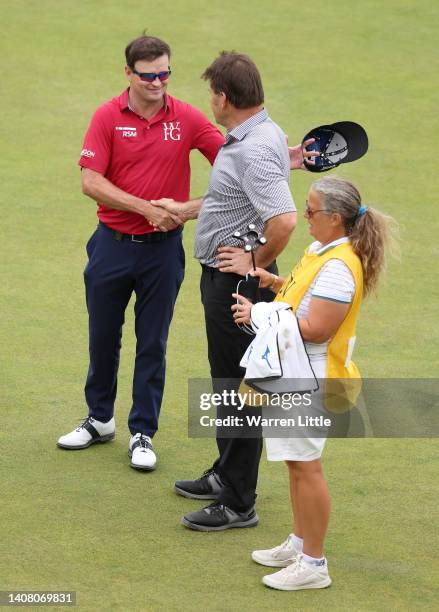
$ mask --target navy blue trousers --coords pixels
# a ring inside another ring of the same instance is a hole
[[[147,243],[132,242],[128,239],[116,240],[115,233],[100,223],[87,244],[88,262],[84,271],[87,307],[89,316],[89,343],[90,363],[85,388],[85,394],[90,416],[104,423],[112,418],[117,389],[117,376],[125,311],[133,291],[136,296],[134,309],[135,316],[136,354],[132,394],[132,405],[128,421],[129,430],[133,434],[140,432],[152,437],[157,430],[165,380],[165,357],[168,332],[177,295],[184,276],[185,257],[182,242],[181,232],[173,233],[162,241]]]

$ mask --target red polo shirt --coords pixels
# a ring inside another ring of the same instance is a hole
[[[196,108],[169,95],[165,96],[165,104],[159,112],[149,120],[139,116],[128,107],[128,90],[99,107],[94,114],[84,140],[79,165],[101,173],[116,186],[129,193],[145,200],[171,198],[177,201],[188,201],[190,192],[190,150],[197,149],[213,164],[219,149],[225,141],[222,133]],[[131,234],[142,234],[155,230],[143,217],[136,213],[112,209],[98,202],[98,218],[112,229]]]

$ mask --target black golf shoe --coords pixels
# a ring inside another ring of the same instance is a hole
[[[223,484],[219,476],[215,472],[213,468],[211,468],[203,473],[201,477],[195,480],[184,480],[176,481],[174,489],[176,493],[185,497],[189,498],[206,500],[213,499],[218,499],[219,494],[223,487]]]
[[[214,503],[198,511],[186,515],[182,520],[183,525],[191,529],[199,531],[220,531],[232,528],[243,528],[257,526],[259,519],[255,511],[254,507],[245,512],[239,513],[224,505],[214,501]]]

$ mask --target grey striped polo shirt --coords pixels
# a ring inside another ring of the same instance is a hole
[[[290,174],[290,162],[285,133],[268,117],[267,110],[263,109],[226,134],[226,141],[219,151],[213,166],[209,186],[198,217],[195,236],[195,257],[203,264],[214,267],[217,263],[215,258],[218,247],[225,245],[242,247],[242,243],[232,236],[235,231],[245,231],[249,223],[254,223],[258,231],[262,232],[265,224],[270,218],[296,210],[289,186]]]

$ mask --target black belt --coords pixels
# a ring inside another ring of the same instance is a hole
[[[210,266],[208,266],[200,262],[200,264],[203,270],[205,270],[210,272],[212,273],[221,271],[216,267]]]
[[[111,232],[116,240],[119,241],[127,240],[132,242],[141,243],[153,243],[160,242],[177,235],[181,234],[183,228],[179,227],[171,231],[165,232],[153,232],[142,234],[126,234],[113,229],[107,226],[100,221],[99,224],[104,230]]]

